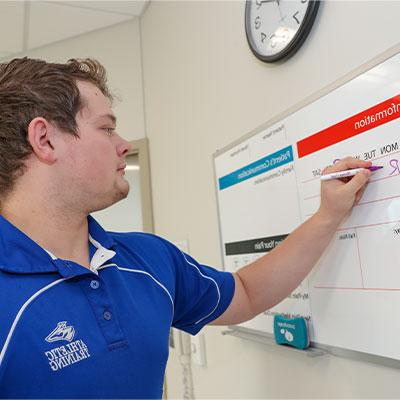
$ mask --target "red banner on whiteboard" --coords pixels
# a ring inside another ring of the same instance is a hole
[[[303,157],[340,142],[347,139],[384,124],[400,117],[400,94],[381,103],[363,111],[349,118],[297,142],[297,149],[299,158]]]

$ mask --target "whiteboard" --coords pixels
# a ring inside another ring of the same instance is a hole
[[[379,57],[374,66],[363,66],[345,82],[341,81],[308,101],[259,128],[240,140],[215,154],[214,162],[222,251],[225,270],[233,272],[262,256],[279,244],[292,231],[318,209],[321,169],[341,158],[350,155],[385,167],[373,174],[362,198],[336,232],[332,241],[312,272],[290,296],[272,309],[240,326],[271,334],[274,314],[284,314],[290,317],[303,316],[309,320],[311,340],[318,345],[340,348],[400,361],[400,319],[398,313],[400,302],[400,58],[397,48]]]

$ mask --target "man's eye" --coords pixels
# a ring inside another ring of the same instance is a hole
[[[115,132],[115,128],[106,127],[102,129],[104,130],[110,135],[111,135]]]

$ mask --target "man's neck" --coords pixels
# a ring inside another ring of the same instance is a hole
[[[58,258],[67,259],[78,263],[89,268],[88,224],[86,215],[69,215],[63,210],[62,212],[55,210],[50,207],[35,207],[31,204],[19,204],[22,202],[9,201],[2,205],[1,212],[2,216],[23,232],[43,248],[53,254]]]

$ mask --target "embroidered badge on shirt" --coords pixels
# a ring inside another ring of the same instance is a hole
[[[67,326],[67,321],[63,321],[58,323],[56,328],[47,336],[45,340],[48,342],[52,342],[62,340],[66,340],[70,343],[73,339],[75,334],[74,326]]]
[[[45,339],[49,343],[57,341],[66,341],[70,343],[52,349],[44,353],[48,360],[50,367],[54,372],[90,357],[90,354],[87,345],[80,339],[73,341],[75,334],[75,330],[73,326],[68,326],[66,320],[58,323],[57,326]]]

